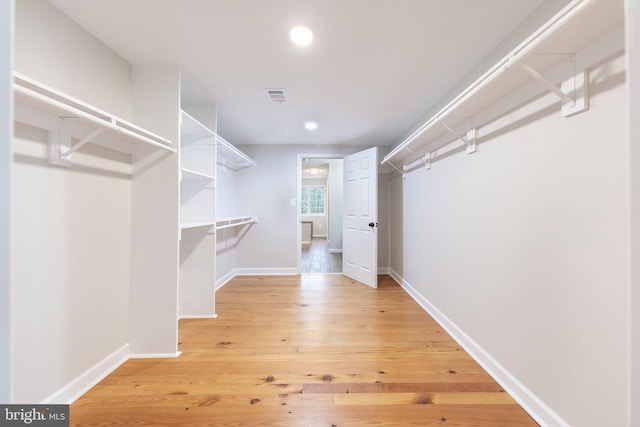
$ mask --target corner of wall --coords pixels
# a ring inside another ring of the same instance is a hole
[[[0,311],[0,402],[11,402],[11,361],[12,356],[11,288],[11,177],[13,126],[12,66],[13,62],[13,0],[0,2],[0,140],[8,142],[0,145]]]

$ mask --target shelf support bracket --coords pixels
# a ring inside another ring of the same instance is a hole
[[[431,152],[426,153],[421,159],[425,165],[425,169],[427,170],[431,170],[432,160],[434,156],[434,153],[430,151]]]
[[[403,178],[405,178],[407,177],[405,172],[404,172],[398,168],[391,162],[390,161],[388,162],[391,167],[401,174]]]
[[[559,87],[552,83],[541,74],[523,62],[517,64],[522,70],[541,83],[552,92],[557,95],[562,103],[562,108],[561,112],[563,117],[568,117],[580,113],[589,109],[589,77],[586,69],[574,74],[573,76],[563,82]]]
[[[105,128],[98,128],[93,132],[71,147],[66,151],[60,155],[62,158],[66,158],[89,142],[91,142],[95,137],[104,132]]]
[[[458,139],[465,143],[467,153],[470,154],[477,152],[477,144],[476,129],[472,129],[467,132],[466,135],[461,135],[457,133],[449,126],[443,121],[441,121],[442,126]]]
[[[70,167],[71,163],[69,159],[62,154],[66,152],[71,148],[71,138],[65,127],[65,119],[59,119],[57,128],[48,131],[48,152],[49,156],[48,163],[50,164],[59,166]]]
[[[573,92],[574,101],[571,104],[567,103],[563,103],[561,110],[562,117],[568,117],[585,111],[589,109],[589,78],[587,70],[582,70],[581,72],[577,72],[571,77],[561,83],[561,89],[565,92]]]
[[[100,134],[106,130],[101,126],[74,145],[72,145],[72,139],[65,125],[67,118],[59,118],[57,129],[51,130],[48,133],[49,155],[49,164],[68,167],[71,166],[70,156],[75,152],[91,141]]]
[[[558,96],[563,103],[574,104],[574,99],[568,95],[554,84],[552,83],[538,72],[531,67],[521,61],[518,66],[524,71],[536,80],[543,84],[545,87]]]
[[[555,85],[527,64],[521,62],[517,64],[522,70],[541,83],[548,89],[560,98],[562,103],[561,112],[562,116],[567,117],[586,111],[589,107],[588,98],[589,95],[588,74],[586,70],[574,73],[572,77],[562,82],[560,87]]]

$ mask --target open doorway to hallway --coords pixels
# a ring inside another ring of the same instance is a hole
[[[299,209],[298,213],[299,221],[299,234],[298,244],[299,248],[298,265],[300,273],[342,273],[342,251],[343,179],[343,162],[342,158],[304,156],[299,155]]]

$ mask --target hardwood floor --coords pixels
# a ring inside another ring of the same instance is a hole
[[[310,244],[303,244],[302,249],[302,263],[301,267],[302,273],[342,273],[342,253],[330,253],[328,243],[326,238],[313,238]]]
[[[380,276],[380,289],[371,289],[340,275],[306,275],[279,277],[237,277],[217,292],[218,319],[186,319],[180,321],[179,344],[182,355],[176,359],[132,360],[125,363],[71,406],[71,426],[138,425],[211,426],[505,426],[512,427],[537,425],[489,375],[476,363],[388,276]]]

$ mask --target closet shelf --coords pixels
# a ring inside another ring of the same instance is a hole
[[[187,168],[181,168],[181,180],[190,181],[197,181],[206,182],[215,180],[215,176],[210,175],[192,170]]]
[[[203,227],[210,227],[216,225],[216,221],[204,221],[202,222],[185,222],[180,224],[180,229],[184,230],[185,229],[189,229]]]
[[[566,117],[588,109],[588,76],[584,70],[590,65],[576,59],[576,53],[620,28],[624,22],[624,10],[619,0],[573,0],[554,16],[444,106],[394,148],[381,162],[402,173],[420,166],[430,167],[435,151],[453,142],[460,141],[466,145],[468,154],[476,151],[476,129],[496,119],[516,106],[515,95],[528,96],[529,100],[548,89],[556,94],[562,104],[562,114]],[[567,75],[566,71],[570,66],[570,86],[558,85]],[[600,52],[601,57],[615,52]],[[563,66],[564,74],[558,71]]]
[[[216,139],[218,147],[217,154],[217,164],[235,171],[249,167],[253,167],[257,164],[255,160],[252,159],[244,153],[228,142],[222,137],[220,135],[216,135]]]
[[[181,141],[182,145],[186,145],[202,141],[215,136],[215,133],[199,121],[185,111],[181,109]],[[213,144],[213,138],[210,143],[208,144]]]
[[[42,128],[49,131],[50,151],[49,163],[70,166],[70,155],[89,142],[127,153],[132,153],[132,143],[140,143],[171,152],[176,151],[169,140],[162,137],[91,105],[19,73],[14,72],[15,120],[27,124]],[[81,140],[72,145],[71,138],[75,138]]]
[[[216,230],[217,230],[250,224],[256,224],[258,221],[256,217],[250,216],[241,216],[239,217],[235,217],[220,219],[216,220]]]

